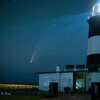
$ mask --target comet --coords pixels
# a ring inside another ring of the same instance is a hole
[[[30,64],[32,64],[36,56],[37,52],[36,49],[35,52],[34,50],[30,60]]]
[[[34,60],[34,56],[32,55],[30,62],[30,64],[32,64]]]

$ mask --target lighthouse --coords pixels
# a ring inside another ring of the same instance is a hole
[[[87,68],[88,70],[85,69],[85,65],[75,64],[77,65],[70,64],[72,65],[66,65],[66,69],[63,71],[61,71],[59,66],[56,67],[56,71],[54,72],[40,72],[36,73],[39,74],[39,90],[46,91],[52,90],[51,87],[51,83],[53,87],[52,86],[53,90],[56,85],[53,84],[58,84],[56,89],[51,93],[55,93],[55,90],[58,90],[60,92],[64,92],[64,90],[66,87],[70,88],[70,91],[73,92],[87,92],[91,90],[92,87],[92,98],[96,98],[96,96],[100,96],[99,95],[100,91],[100,0],[98,0],[93,7],[92,11],[92,15],[91,18],[88,19],[89,29],[88,42],[87,59]],[[99,97],[97,97],[98,99]]]
[[[88,18],[89,29],[88,42],[87,60],[87,65],[88,71],[92,72],[99,71],[100,67],[100,0],[98,0],[93,7],[92,12],[92,16],[89,20]]]

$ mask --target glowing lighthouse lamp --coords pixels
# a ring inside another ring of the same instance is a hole
[[[92,12],[92,16],[100,15],[100,0],[97,0],[97,1],[93,7]]]

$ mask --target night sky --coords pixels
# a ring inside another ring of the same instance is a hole
[[[88,29],[89,27],[87,22],[88,16],[91,16],[91,11],[93,6],[96,1],[97,0],[0,0],[0,83],[15,83],[32,84],[36,82],[38,82],[38,76],[35,72],[51,72],[56,70],[56,66],[58,65],[60,66],[62,71],[64,70],[66,64],[86,64],[87,47],[88,37]]]

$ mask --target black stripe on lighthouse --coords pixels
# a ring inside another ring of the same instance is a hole
[[[89,38],[93,36],[95,36],[100,35],[100,15],[92,17],[88,20],[89,28]]]
[[[98,54],[94,54],[87,56],[87,64],[100,64],[100,53]]]

